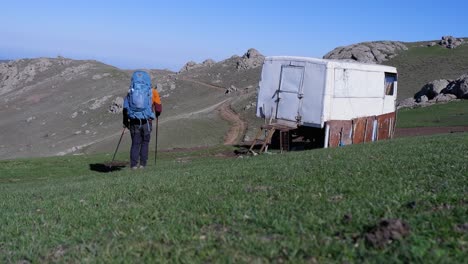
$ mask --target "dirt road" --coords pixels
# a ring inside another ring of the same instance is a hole
[[[238,114],[233,111],[230,105],[230,102],[226,102],[221,105],[219,109],[221,117],[225,120],[229,122],[231,125],[231,127],[225,136],[224,140],[224,144],[227,145],[232,145],[238,142],[238,139],[244,134],[247,127],[246,123],[242,120]]]
[[[420,136],[427,135],[439,134],[448,133],[453,133],[468,132],[468,126],[453,126],[451,127],[427,127],[405,128],[397,128],[395,131],[395,137]]]

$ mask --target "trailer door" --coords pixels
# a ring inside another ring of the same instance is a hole
[[[303,96],[302,91],[302,87],[304,75],[304,66],[283,65],[281,71],[280,85],[277,92],[277,107],[276,118],[295,122],[302,120],[299,114],[300,105]]]

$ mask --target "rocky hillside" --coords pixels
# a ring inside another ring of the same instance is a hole
[[[114,127],[107,108],[118,92],[122,93],[127,85],[128,75],[113,67],[94,61],[78,61],[62,58],[51,59],[45,58],[38,59],[24,59],[0,64],[0,93],[2,100],[0,107],[0,158],[52,155],[70,153],[82,147],[107,135],[110,127]]]
[[[122,130],[121,114],[122,102],[128,88],[131,73],[96,61],[80,61],[61,58],[25,59],[0,63],[0,93],[2,102],[0,106],[0,159],[23,157],[88,153],[93,152],[113,151]],[[253,49],[242,56],[235,56],[220,62],[208,60],[201,64],[189,63],[178,72],[159,70],[149,70],[154,82],[158,84],[163,103],[163,114],[160,120],[160,137],[159,141],[161,148],[186,147],[208,145],[223,143],[233,121],[221,114],[221,109],[232,111],[231,106],[243,109],[243,104],[248,104],[254,96],[258,83],[263,56]],[[123,148],[130,143],[129,137],[124,137]],[[228,107],[222,108],[225,103]]]

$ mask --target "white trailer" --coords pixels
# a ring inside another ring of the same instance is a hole
[[[323,129],[324,147],[350,144],[392,138],[394,132],[397,86],[397,69],[389,66],[342,61],[300,57],[282,57],[267,57],[264,61],[259,89],[256,116],[268,119],[274,119],[275,123],[294,128],[307,127]]]

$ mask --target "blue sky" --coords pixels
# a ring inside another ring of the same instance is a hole
[[[364,41],[383,40],[417,41],[438,39],[443,35],[452,35],[458,37],[468,37],[466,13],[468,1],[377,1],[340,1],[336,0],[320,1],[307,0],[269,1],[256,0],[218,1],[203,0],[195,1],[125,1],[87,1],[20,1],[0,0],[0,59],[10,59],[38,57],[55,57],[59,55],[76,59],[95,59],[124,69],[147,68],[166,68],[177,70],[190,60],[201,62],[209,57],[218,61],[236,54],[241,55],[249,48],[255,48],[265,55],[285,55],[319,57],[336,47]]]

